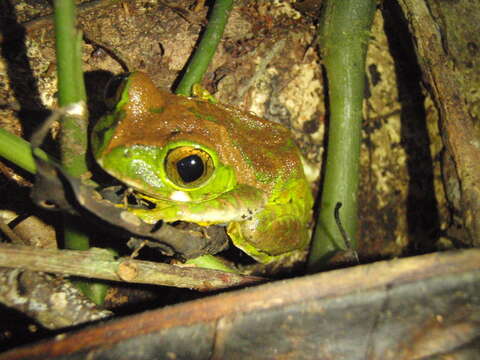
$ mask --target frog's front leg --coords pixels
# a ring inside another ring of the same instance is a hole
[[[227,232],[235,246],[239,248],[259,262],[264,263],[269,263],[289,255],[296,250],[305,250],[308,244],[309,238],[309,230],[307,224],[300,219],[285,212],[287,209],[283,206],[273,204],[269,206],[254,219],[238,223],[229,223]]]
[[[266,204],[265,208],[251,219],[243,222],[233,222],[228,225],[227,232],[235,246],[241,249],[256,260],[262,263],[268,263],[279,260],[294,253],[307,250],[311,234],[309,221],[310,222],[312,203],[311,196],[301,187],[288,188],[270,202]]]

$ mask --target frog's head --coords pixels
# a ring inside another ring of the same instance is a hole
[[[303,171],[299,158],[299,153],[287,129],[282,126],[228,106],[199,99],[175,95],[157,88],[145,73],[135,72],[124,78],[119,87],[113,111],[99,121],[93,129],[92,142],[94,156],[100,165],[111,175],[142,193],[159,200],[197,202],[211,199],[244,185],[269,197],[278,185],[284,184],[290,179],[303,178]]]
[[[236,184],[236,178],[232,168],[221,163],[216,153],[211,149],[199,143],[190,141],[173,141],[162,147],[158,147],[145,145],[117,146],[98,158],[98,162],[109,174],[142,193],[146,194],[158,199],[177,201],[202,201],[213,198],[234,188]]]
[[[185,110],[187,98],[179,97],[158,89],[144,73],[136,72],[123,79],[117,91],[117,100],[113,112],[100,120],[95,126],[92,136],[92,145],[95,158],[102,168],[114,177],[142,193],[157,199],[176,201],[203,201],[213,198],[234,188],[237,182],[234,170],[231,166],[224,163],[220,158],[212,140],[212,134],[215,127],[209,126],[210,133],[196,130],[203,124],[183,121],[181,115]]]

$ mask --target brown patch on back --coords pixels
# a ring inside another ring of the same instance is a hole
[[[214,104],[201,100],[188,98],[157,89],[146,74],[138,72],[131,75],[129,93],[130,101],[124,108],[125,116],[118,125],[117,130],[108,147],[107,152],[117,146],[147,145],[161,147],[172,141],[186,140],[195,141],[216,151],[221,161],[235,168],[239,183],[247,184],[267,190],[271,188],[279,176],[287,176],[302,169],[297,148],[293,146],[289,131],[280,125],[267,121],[256,116],[225,105]],[[258,178],[264,181],[259,183]]]

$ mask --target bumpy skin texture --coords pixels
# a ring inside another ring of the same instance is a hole
[[[129,76],[114,112],[100,120],[95,126],[92,137],[94,155],[100,165],[111,175],[130,186],[156,205],[155,209],[133,211],[146,222],[154,223],[160,220],[171,222],[180,220],[204,225],[217,224],[227,224],[227,231],[234,245],[262,263],[268,263],[299,250],[306,250],[309,240],[309,224],[313,202],[310,188],[304,174],[299,152],[286,128],[231,107],[206,101],[202,99],[182,97],[157,89],[145,73],[135,72]],[[196,182],[183,183],[175,173],[175,153],[180,148],[180,153],[201,152],[206,160],[204,177]]]

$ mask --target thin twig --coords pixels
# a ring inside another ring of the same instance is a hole
[[[16,234],[3,220],[0,220],[0,231],[1,231],[13,242],[11,243],[20,244],[25,244],[25,241]]]
[[[190,60],[183,76],[175,91],[176,94],[180,94],[186,96],[191,96],[192,86],[197,83],[200,83],[215,53],[217,47],[222,37],[224,29],[228,19],[233,4],[233,0],[216,0],[206,29],[198,46]]]
[[[334,210],[334,217],[338,228],[344,240],[346,249],[349,249],[353,254],[353,256],[358,264],[359,262],[360,264],[358,254],[354,248],[353,247],[352,242],[348,234],[343,226],[340,215],[340,208],[342,207],[342,203],[341,202],[337,202],[337,203]]]
[[[125,258],[116,259],[109,250],[94,248],[85,251],[46,249],[0,244],[0,267],[17,268],[77,276],[114,281],[120,281],[187,288],[203,291],[208,291],[256,283],[266,280],[259,277],[241,275],[192,267],[185,267]]]

